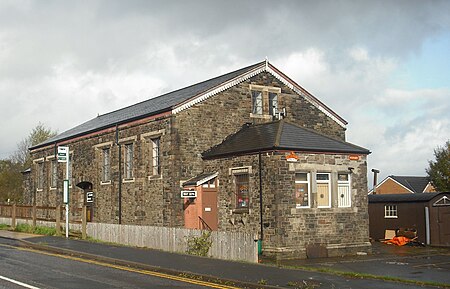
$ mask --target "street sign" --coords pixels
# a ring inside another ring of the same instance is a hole
[[[181,192],[181,198],[196,198],[197,196],[197,191],[193,190],[184,190],[182,191]]]
[[[66,162],[68,161],[69,153],[69,148],[65,146],[58,146],[57,155],[57,161],[60,162]]]
[[[94,200],[94,193],[92,192],[87,192],[86,195],[86,202],[88,203],[92,203]]]

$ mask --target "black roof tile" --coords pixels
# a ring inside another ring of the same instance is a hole
[[[421,193],[423,192],[430,181],[431,180],[427,177],[409,176],[398,176],[390,175],[389,177],[401,184],[410,190],[415,193]]]
[[[436,193],[411,194],[407,193],[401,194],[382,194],[368,195],[369,203],[380,203],[393,202],[391,203],[398,202],[425,202],[429,201],[438,195],[444,193],[440,193],[436,192]]]
[[[252,125],[246,124],[237,132],[229,136],[221,143],[211,148],[202,154],[203,158],[213,158],[258,152],[259,151],[285,150],[319,152],[342,153],[369,154],[370,150],[343,141],[337,140],[308,129],[292,124],[285,120],[281,120],[263,124]]]
[[[120,124],[171,110],[175,106],[182,103],[199,94],[207,91],[221,84],[231,80],[264,64],[264,61],[214,78],[171,92],[162,95],[112,112],[101,115],[84,123],[66,131],[35,146],[29,149],[42,147],[52,143],[63,141],[68,139],[115,126],[116,124]]]

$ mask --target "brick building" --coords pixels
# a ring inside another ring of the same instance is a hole
[[[58,145],[70,147],[71,166],[69,176],[71,187],[71,205],[74,210],[83,204],[87,190],[94,192],[95,200],[90,207],[91,221],[96,222],[212,229],[217,230],[252,232],[262,238],[264,254],[303,258],[314,252],[332,256],[370,250],[368,239],[367,176],[366,158],[370,151],[345,141],[346,121],[268,62],[264,61],[241,69],[92,119],[30,149],[33,160],[31,175],[33,202],[37,204],[54,205],[62,203],[62,181],[65,177],[64,165],[56,162],[55,156]],[[181,198],[181,191],[192,197]]]

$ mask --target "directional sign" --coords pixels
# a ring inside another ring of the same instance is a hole
[[[183,190],[185,191],[181,191],[181,198],[196,198],[197,196],[197,191],[193,190]]]
[[[69,153],[69,148],[65,146],[58,146],[57,155],[57,161],[60,162],[66,162],[68,161]]]
[[[92,203],[94,200],[94,193],[92,192],[87,192],[86,195],[86,202],[88,203]]]

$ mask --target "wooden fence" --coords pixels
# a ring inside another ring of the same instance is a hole
[[[87,236],[103,241],[131,246],[151,248],[171,252],[176,252],[185,253],[188,248],[188,238],[201,236],[204,231],[191,229],[168,227],[142,226],[140,225],[126,225],[99,223],[86,223],[86,218],[70,218],[70,228],[81,231],[83,239]],[[256,237],[252,234],[240,232],[228,232],[212,231],[210,238],[212,244],[208,254],[210,257],[228,260],[236,260],[250,262],[258,262],[258,246],[256,241]],[[39,225],[57,228],[57,234],[61,233],[60,228],[65,225],[62,206],[52,207],[26,206],[12,205],[4,205],[0,204],[0,223],[8,224],[14,227],[18,224],[22,223],[26,223],[34,226]],[[86,216],[86,206],[80,215]]]

